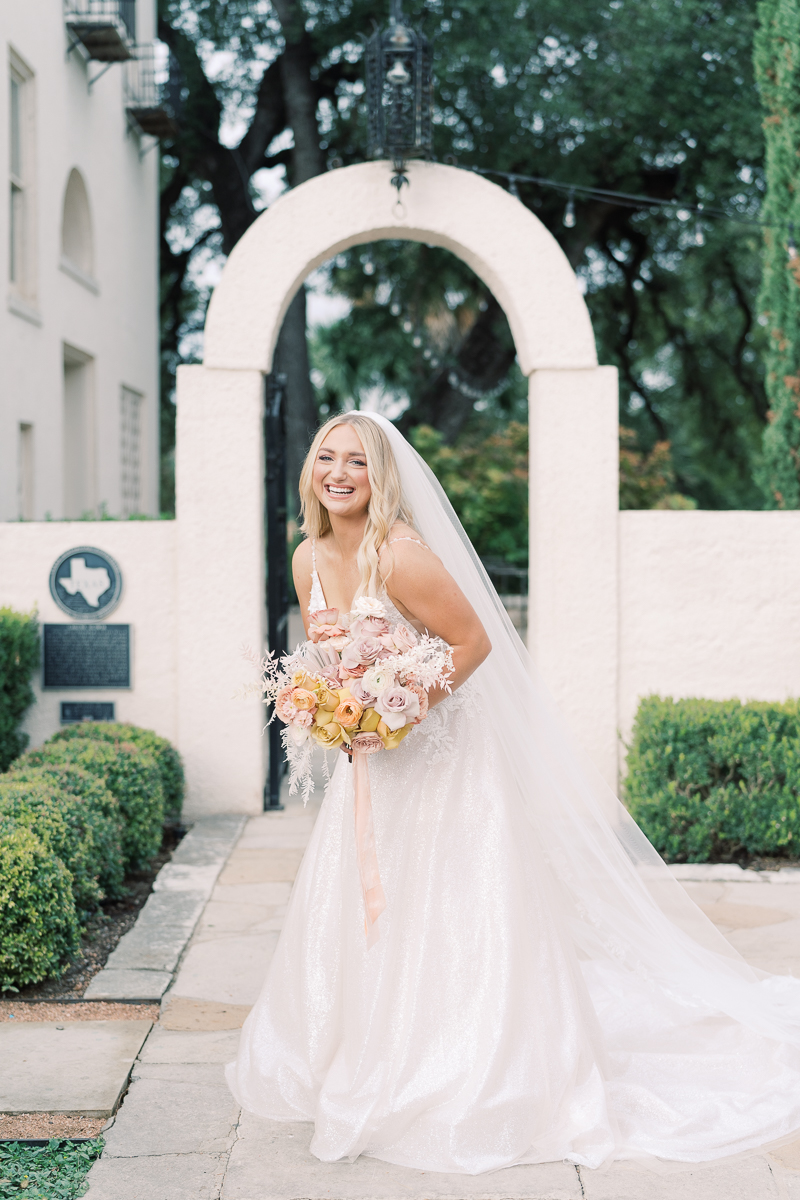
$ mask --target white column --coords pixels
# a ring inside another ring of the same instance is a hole
[[[264,378],[260,371],[207,369],[201,366],[185,366],[178,369],[176,483],[178,603],[178,744],[187,768],[187,816],[230,811],[256,813],[262,810],[268,739],[262,733],[266,712],[260,701],[236,699],[235,694],[255,673],[242,656],[243,644],[261,653],[266,640],[265,614],[264,481],[262,418]]]
[[[578,370],[537,370],[530,375],[530,557],[529,649],[563,713],[597,768],[614,788],[617,782],[618,603],[618,389],[616,368],[601,367]]]

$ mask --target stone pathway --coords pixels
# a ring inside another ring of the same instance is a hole
[[[91,1169],[87,1200],[399,1200],[407,1196],[422,1200],[767,1200],[800,1200],[800,1142],[777,1152],[663,1175],[620,1163],[603,1172],[581,1171],[562,1163],[512,1168],[479,1178],[412,1171],[366,1158],[351,1164],[321,1164],[309,1152],[311,1125],[270,1123],[241,1112],[224,1086],[223,1065],[235,1056],[239,1028],[259,992],[278,934],[292,882],[318,810],[312,799],[307,809],[287,797],[286,811],[250,819],[218,877],[182,959],[174,983],[163,999],[161,1016],[134,1063],[130,1087],[106,1140],[104,1155]],[[800,974],[800,871],[759,875],[732,867],[677,867],[683,885],[749,960],[764,968]]]

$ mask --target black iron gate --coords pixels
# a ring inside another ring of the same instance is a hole
[[[265,495],[266,511],[266,583],[268,618],[268,648],[278,657],[286,652],[288,645],[287,488],[286,481],[285,394],[286,378],[284,374],[275,373],[267,377],[264,428],[266,479]],[[280,733],[280,723],[276,720],[269,725],[269,766],[264,791],[264,811],[275,811],[283,808],[280,799],[281,780],[286,767]],[[271,705],[267,716],[273,714]]]

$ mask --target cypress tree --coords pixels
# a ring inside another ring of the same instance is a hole
[[[766,226],[763,279],[758,308],[766,320],[769,337],[766,366],[766,386],[770,407],[763,437],[763,460],[758,479],[771,508],[800,509],[800,257],[795,245],[795,228],[800,238],[800,0],[760,0],[758,7],[759,26],[753,47],[756,78],[766,116],[763,126],[765,132],[767,191],[763,212]]]

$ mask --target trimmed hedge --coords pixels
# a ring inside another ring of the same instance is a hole
[[[668,861],[702,862],[712,860],[728,861],[755,855],[782,857],[800,855],[800,706],[796,700],[783,703],[743,703],[739,701],[679,700],[650,696],[640,702],[627,759],[626,802],[630,812],[652,843]]]
[[[18,727],[26,711],[36,701],[30,680],[39,663],[39,628],[35,613],[25,614],[5,607],[0,609],[0,771],[5,771],[9,765],[27,746],[28,736],[20,732]]]
[[[129,742],[110,743],[76,738],[68,741],[49,742],[44,746],[25,755],[17,764],[21,768],[68,764],[74,764],[99,777],[118,801],[123,821],[122,847],[126,869],[144,869],[157,854],[161,844],[164,813],[164,803],[160,772],[154,757]]]
[[[107,722],[81,722],[61,729],[48,741],[53,742],[87,738],[114,743],[128,742],[153,755],[159,767],[163,787],[166,818],[177,820],[180,816],[185,788],[184,772],[181,757],[173,745],[166,739],[147,729],[132,725]]]
[[[122,843],[123,822],[118,802],[99,777],[73,764],[51,764],[40,767],[14,768],[6,777],[0,777],[0,797],[5,783],[24,784],[34,791],[48,781],[67,797],[67,802],[82,822],[90,826],[92,846],[92,869],[102,894],[100,898],[116,899],[125,894]]]
[[[86,806],[79,800],[60,790],[52,780],[45,779],[35,784],[9,780],[0,780],[0,832],[6,832],[15,827],[28,827],[53,854],[63,862],[72,876],[72,890],[77,914],[82,920],[98,906],[102,894],[94,867],[96,852],[91,824],[86,818]]]
[[[49,975],[58,975],[64,965],[79,946],[79,931],[72,891],[72,879],[66,867],[30,829],[17,826],[0,831],[0,990],[17,990],[26,984],[38,982]]]

